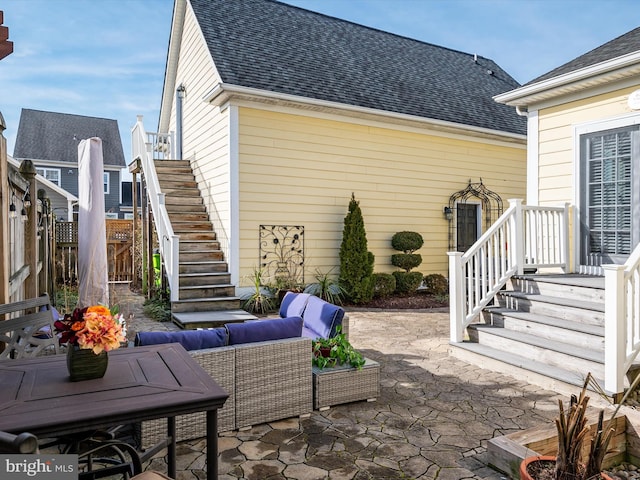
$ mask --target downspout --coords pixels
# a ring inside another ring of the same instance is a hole
[[[520,116],[524,116],[524,117],[528,116],[528,111],[526,110],[522,110],[521,106],[517,105],[515,107],[516,113]]]
[[[183,157],[182,147],[183,141],[183,100],[186,94],[186,90],[183,84],[180,84],[176,91],[176,159],[182,159]]]

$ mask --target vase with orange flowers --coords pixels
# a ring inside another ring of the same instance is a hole
[[[65,315],[63,319],[54,323],[61,343],[67,343],[67,366],[71,381],[79,381],[104,377],[108,366],[108,352],[119,347],[126,340],[124,320],[122,316],[101,305],[96,305],[83,308],[77,308],[70,314]]]

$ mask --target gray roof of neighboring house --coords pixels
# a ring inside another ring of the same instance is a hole
[[[216,66],[224,83],[450,122],[519,134],[526,134],[526,121],[510,107],[496,103],[492,96],[515,89],[520,85],[493,61],[480,56],[474,62],[474,55],[453,50],[378,30],[271,0],[190,0]]]
[[[633,52],[640,51],[640,27],[637,28],[610,41],[540,76],[530,81],[526,85],[533,84],[568,73],[622,56]]]
[[[27,109],[22,109],[14,150],[13,157],[19,159],[43,160],[50,161],[64,161],[77,164],[78,160],[78,145],[81,140],[93,137],[98,137],[102,139],[104,165],[123,167],[126,165],[118,125],[116,120]]]

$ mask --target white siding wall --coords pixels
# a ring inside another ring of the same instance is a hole
[[[229,158],[229,118],[228,109],[222,110],[207,103],[203,99],[220,80],[190,6],[187,7],[176,85],[184,84],[186,91],[186,97],[183,101],[183,157],[191,162],[208,211],[226,258],[229,256],[230,221]],[[171,130],[175,130],[176,123],[174,99],[174,112],[171,117]]]

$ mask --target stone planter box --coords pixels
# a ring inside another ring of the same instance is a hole
[[[557,439],[555,424],[551,421],[542,426],[491,439],[487,443],[487,449],[489,464],[494,468],[508,475],[513,479],[519,479],[519,466],[522,460],[526,457],[538,455],[556,455]],[[603,465],[605,469],[623,462],[629,462],[640,466],[640,411],[627,407],[622,407],[618,413],[614,426],[615,433],[610,445],[611,452],[605,458]],[[591,408],[588,416],[591,428],[595,429],[600,408]],[[614,407],[607,407],[604,418],[606,423],[613,413]],[[590,442],[585,442],[584,451],[585,457],[588,452]]]

